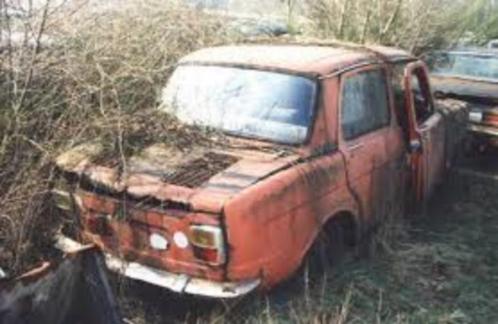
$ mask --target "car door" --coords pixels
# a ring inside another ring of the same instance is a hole
[[[426,66],[421,61],[408,64],[405,71],[404,89],[405,87],[405,99],[408,118],[408,130],[410,146],[412,181],[415,190],[416,200],[418,202],[426,201],[434,190],[436,185],[442,181],[445,165],[445,137],[443,119],[442,115],[435,111],[433,98],[431,93],[428,75]]]
[[[351,72],[341,76],[340,115],[340,150],[345,156],[349,188],[358,205],[364,221],[373,222],[384,206],[379,206],[380,197],[383,193],[383,179],[385,179],[389,155],[389,150],[386,143],[390,133],[390,122],[391,118],[388,92],[385,69],[379,67],[371,67]]]

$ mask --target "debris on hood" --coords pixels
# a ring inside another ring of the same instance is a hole
[[[78,170],[82,169],[103,152],[104,148],[102,144],[98,143],[84,143],[69,150],[58,156],[55,162],[58,167],[64,170]]]
[[[85,174],[91,169],[99,168],[99,174],[106,178],[106,182],[118,182],[121,178],[125,178],[135,174],[148,175],[169,183],[189,187],[195,187],[199,185],[210,177],[226,169],[237,162],[240,158],[234,151],[242,149],[255,149],[264,150],[252,141],[249,146],[247,143],[241,144],[241,140],[229,137],[219,132],[181,123],[175,118],[161,111],[148,110],[138,113],[123,115],[119,122],[108,120],[109,125],[102,127],[102,134],[95,140],[77,145],[61,154],[55,159],[55,163],[60,170],[80,176]],[[264,148],[271,153],[277,153],[283,150],[276,145],[267,144]],[[119,124],[120,129],[111,129]],[[197,181],[190,181],[195,177]]]
[[[56,165],[62,170],[80,174],[84,172],[86,168],[92,164],[112,168],[118,168],[120,172],[132,172],[137,169],[159,169],[163,171],[170,170],[174,164],[181,160],[202,156],[206,149],[215,146],[221,146],[223,141],[221,135],[209,130],[182,124],[176,118],[155,109],[145,109],[145,110],[99,121],[103,124],[92,125],[97,133],[96,139],[77,145],[58,156],[55,161]]]
[[[300,158],[295,149],[281,145],[231,137],[216,131],[183,124],[163,111],[149,111],[123,115],[119,122],[115,120],[108,120],[101,127],[101,133],[93,141],[75,146],[63,153],[55,159],[55,164],[69,183],[87,192],[96,192],[116,198],[126,196],[129,201],[150,199],[168,205],[172,204],[183,210],[200,210],[218,213],[225,200],[275,171],[285,167]],[[75,188],[65,184],[61,181],[60,186],[67,188]]]

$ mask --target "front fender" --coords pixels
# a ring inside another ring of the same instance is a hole
[[[263,277],[263,285],[270,286],[288,277],[297,269],[322,226],[331,216],[340,211],[347,210],[356,214],[357,206],[348,189],[342,157],[338,154],[331,154],[294,166],[252,186],[226,204],[225,209],[225,221],[228,244],[228,276],[230,280],[241,280],[259,275]]]

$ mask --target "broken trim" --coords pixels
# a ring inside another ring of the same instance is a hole
[[[247,294],[253,291],[260,286],[261,282],[260,278],[235,282],[216,282],[204,279],[194,278],[184,274],[178,274],[165,271],[146,266],[135,262],[128,262],[105,253],[105,261],[108,268],[129,278],[145,282],[171,290],[178,293],[184,293],[214,298],[236,298]],[[55,238],[55,247],[65,252],[72,252],[79,247],[83,247],[83,245],[59,233]]]
[[[468,130],[475,133],[483,134],[493,136],[498,136],[498,129],[495,127],[486,126],[480,125],[471,124],[469,125],[468,126]]]
[[[216,282],[198,278],[194,278],[184,274],[178,274],[165,271],[146,266],[135,262],[127,262],[113,256],[106,254],[105,259],[108,268],[129,278],[145,282],[171,290],[178,293],[184,293],[215,298],[233,298],[245,295],[256,289],[261,283],[260,279],[249,280],[238,282]]]

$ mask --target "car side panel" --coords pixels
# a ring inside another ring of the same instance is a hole
[[[358,207],[347,186],[346,172],[342,154],[333,149],[337,140],[337,77],[321,81],[321,97],[313,130],[313,135],[307,148],[314,157],[277,174],[250,188],[243,194],[228,203],[225,208],[226,226],[230,250],[229,254],[228,277],[232,280],[261,276],[265,279],[263,283],[268,287],[291,275],[298,267],[325,221],[337,213],[345,211],[358,215]]]
[[[270,286],[291,275],[298,267],[308,248],[312,243],[321,226],[335,211],[346,210],[358,211],[347,188],[343,159],[340,154],[336,153],[312,161],[295,166],[272,177],[252,187],[244,194],[231,201],[225,208],[226,225],[229,247],[228,279],[233,280],[262,276],[264,285]]]
[[[403,133],[397,122],[392,88],[388,81],[387,85],[388,101],[390,113],[390,122],[383,127],[360,136],[352,140],[345,140],[342,135],[342,127],[339,125],[339,148],[346,158],[349,186],[352,194],[357,201],[360,209],[360,215],[365,229],[374,224],[382,221],[396,209],[398,214],[404,205],[404,194],[407,183],[407,164],[406,147],[403,140]],[[349,72],[342,76],[342,80],[357,73],[370,70],[373,66]],[[341,94],[337,100],[342,103]]]
[[[422,166],[425,180],[425,199],[429,198],[437,185],[442,182],[445,168],[445,136],[444,121],[440,113],[434,113],[418,130],[420,134],[422,142],[422,146],[424,151],[423,157],[424,161]]]

